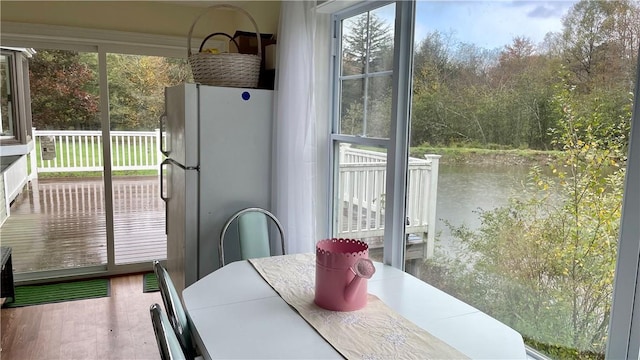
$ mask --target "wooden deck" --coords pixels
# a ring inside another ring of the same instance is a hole
[[[0,229],[0,240],[3,246],[12,246],[14,272],[19,273],[73,268],[106,264],[107,260],[106,233],[106,216],[104,202],[104,186],[101,178],[79,178],[62,180],[42,179],[30,183],[11,206],[11,215]],[[164,203],[159,196],[158,177],[127,177],[113,178],[115,258],[116,264],[126,264],[166,258],[165,212]]]

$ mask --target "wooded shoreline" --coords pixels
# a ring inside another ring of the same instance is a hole
[[[473,148],[443,148],[421,147],[412,147],[409,154],[413,157],[423,158],[425,154],[434,154],[443,155],[440,159],[440,164],[451,165],[459,164],[480,165],[502,165],[545,166],[561,158],[562,152],[556,151],[522,150],[500,150]]]

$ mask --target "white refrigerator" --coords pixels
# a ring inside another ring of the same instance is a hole
[[[166,137],[161,143],[161,149],[166,157],[161,167],[161,196],[166,204],[167,268],[179,293],[186,287],[218,268],[218,245],[221,228],[234,213],[246,207],[258,206],[270,210],[273,90],[216,87],[187,83],[165,89],[165,112],[160,121],[161,132],[166,132]]]

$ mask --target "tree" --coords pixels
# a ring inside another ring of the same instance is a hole
[[[465,98],[470,92],[481,91],[483,71],[480,70],[484,61],[480,60],[481,52],[476,48],[467,44],[462,44],[455,41],[451,34],[444,35],[436,31],[427,35],[417,46],[414,65],[414,87],[413,91],[411,144],[415,146],[425,143],[438,144],[447,144],[451,142],[467,142],[475,138],[469,134],[483,134],[482,127],[472,113],[467,112],[468,107],[474,107],[472,98]]]
[[[368,12],[343,21],[342,75],[358,75],[369,74],[392,69],[393,53],[393,31],[390,25],[381,19],[373,12]],[[391,75],[375,77],[365,76],[341,81],[341,122],[349,124],[341,125],[341,130],[352,129],[357,129],[361,131],[353,134],[380,137],[388,137],[391,112]],[[353,112],[359,109],[364,112],[358,115]],[[362,121],[360,125],[354,124],[355,119]]]
[[[455,47],[454,39],[452,34],[443,34],[436,30],[427,34],[425,38],[418,43],[415,50],[414,59],[414,71],[419,73],[426,70],[430,70],[430,76],[442,75],[447,79],[453,71],[451,50]],[[421,75],[420,79],[425,79]],[[437,79],[441,81],[445,79]]]
[[[615,122],[622,118],[634,77],[640,29],[640,6],[632,1],[592,1],[584,0],[575,4],[564,18],[562,33],[548,33],[540,47],[524,37],[517,36],[497,54],[472,45],[459,43],[451,34],[431,33],[416,46],[414,64],[411,145],[416,146],[426,143],[445,146],[455,142],[476,146],[491,147],[496,145],[516,148],[553,149],[548,129],[556,126],[557,119],[552,110],[553,86],[559,82],[559,73],[569,70],[569,83],[576,86],[575,100],[586,105],[598,99],[605,99],[600,105],[604,120]],[[595,128],[593,132],[603,139],[604,133]],[[599,129],[606,129],[616,124],[603,124]]]
[[[34,126],[41,129],[76,129],[97,130],[102,128],[99,116],[99,92],[97,74],[98,60],[96,54],[56,50],[38,50],[36,54],[30,61],[30,77],[32,97],[32,109]],[[184,60],[159,57],[115,54],[107,54],[107,63],[111,129],[116,130],[149,130],[157,128],[158,119],[164,110],[164,88],[186,80],[188,76],[188,69]]]
[[[92,130],[100,128],[96,68],[92,68],[88,63],[87,58],[93,55],[61,50],[40,50],[30,59],[29,70],[31,90],[33,126],[40,129],[85,129]]]
[[[426,270],[431,280],[449,291],[510,325],[523,334],[527,341],[562,346],[566,349],[554,356],[565,357],[571,355],[586,356],[589,352],[598,354],[604,351],[609,318],[623,188],[625,151],[630,127],[608,128],[607,141],[592,131],[612,122],[604,120],[607,114],[601,100],[595,99],[586,105],[576,89],[565,81],[556,90],[553,104],[559,125],[553,131],[556,146],[563,149],[565,155],[562,163],[550,166],[547,176],[538,168],[532,169],[524,193],[513,197],[508,206],[489,211],[479,211],[482,224],[478,232],[456,226],[451,230],[459,238],[461,246],[457,261],[444,257],[427,263]],[[628,110],[625,116],[631,118]]]
[[[185,80],[187,74],[184,61],[177,62],[174,60],[161,57],[114,54],[108,54],[107,63],[109,87],[110,121],[112,130],[151,130],[157,128],[159,118],[164,110],[164,88],[178,83]]]
[[[344,21],[343,32],[343,74],[363,74],[366,68],[371,72],[383,70],[388,70],[392,68],[393,52],[393,28],[372,12],[367,12]]]
[[[627,0],[609,1],[582,0],[574,5],[569,12],[563,19],[563,28],[562,37],[565,62],[575,77],[572,81],[581,93],[587,93],[596,86],[602,87],[614,85],[632,77],[635,68],[640,32],[640,7],[637,3]]]
[[[499,94],[494,97],[502,99],[497,105],[505,109],[503,116],[497,117],[495,121],[499,123],[506,129],[502,135],[512,139],[511,146],[524,146],[536,149],[550,149],[549,127],[554,126],[551,110],[551,102],[553,94],[553,86],[558,81],[556,69],[560,66],[558,60],[552,57],[541,53],[536,45],[526,38],[516,37],[511,44],[506,45],[499,55],[498,64],[490,70],[492,88]]]
[[[448,131],[445,108],[443,100],[448,98],[445,93],[447,89],[446,85],[454,70],[450,57],[451,36],[443,36],[438,30],[430,33],[417,45],[414,57],[412,114],[411,125],[411,146],[418,146],[426,143],[437,144],[438,140],[445,138]]]
[[[512,44],[506,45],[500,55],[499,60],[500,63],[509,62],[520,60],[533,56],[536,52],[536,48],[529,38],[517,36],[513,39]]]

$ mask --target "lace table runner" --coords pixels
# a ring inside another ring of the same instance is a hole
[[[369,294],[367,306],[360,310],[349,312],[341,312],[326,310],[314,304],[315,282],[315,254],[297,254],[248,260],[259,273],[288,304],[297,310],[302,317],[317,330],[322,337],[347,359],[467,359],[468,357],[403,317],[390,308],[374,295]]]

